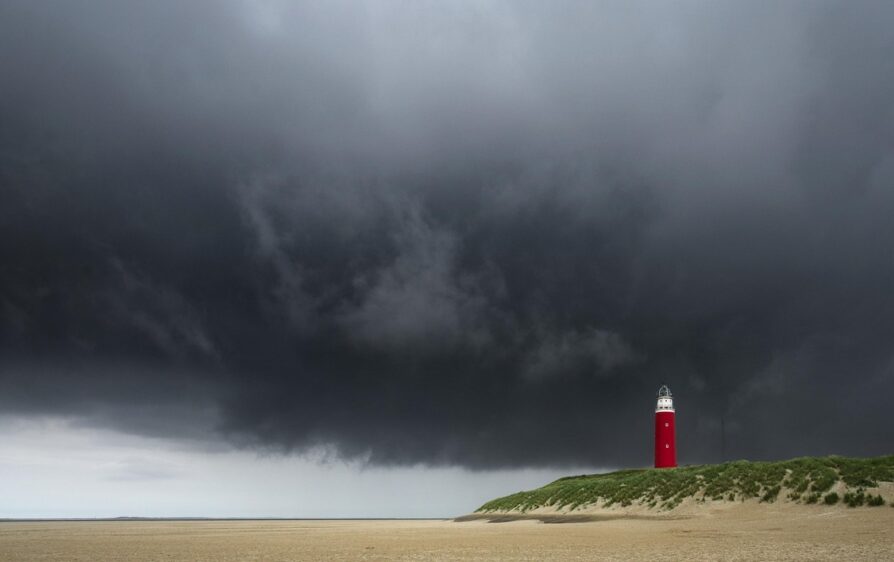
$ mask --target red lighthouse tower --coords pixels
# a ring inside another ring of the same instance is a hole
[[[673,404],[672,394],[666,385],[662,385],[658,392],[655,414],[655,468],[668,468],[677,466],[675,440],[675,412]]]

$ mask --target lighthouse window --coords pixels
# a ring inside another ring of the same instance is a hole
[[[665,422],[664,425],[665,427],[669,427],[669,423],[667,422]]]
[[[665,446],[665,448],[669,448],[669,444],[666,443]]]

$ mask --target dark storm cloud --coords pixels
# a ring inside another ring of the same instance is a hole
[[[319,445],[381,464],[430,463],[482,467],[584,463],[603,465],[648,463],[653,392],[666,381],[678,396],[682,462],[718,459],[720,419],[725,420],[729,456],[774,457],[810,453],[887,454],[894,436],[885,420],[894,370],[894,155],[894,40],[889,3],[452,3],[151,2],[25,2],[0,6],[0,409],[19,415],[59,414],[143,434],[219,439],[243,446],[299,451]]]

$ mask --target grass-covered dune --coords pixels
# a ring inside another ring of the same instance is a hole
[[[475,513],[525,513],[540,507],[565,512],[588,507],[603,508],[637,506],[661,511],[672,510],[688,499],[696,503],[715,501],[742,501],[752,499],[759,502],[782,501],[805,504],[845,504],[849,507],[894,505],[894,498],[885,498],[880,489],[891,490],[889,483],[894,482],[894,455],[874,458],[805,457],[775,462],[736,461],[721,464],[688,466],[670,469],[632,469],[603,474],[564,477],[536,490],[521,492],[487,502]]]

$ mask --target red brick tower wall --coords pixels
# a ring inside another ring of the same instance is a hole
[[[655,415],[655,468],[662,468],[677,467],[676,457],[675,434],[675,411],[658,411]]]

